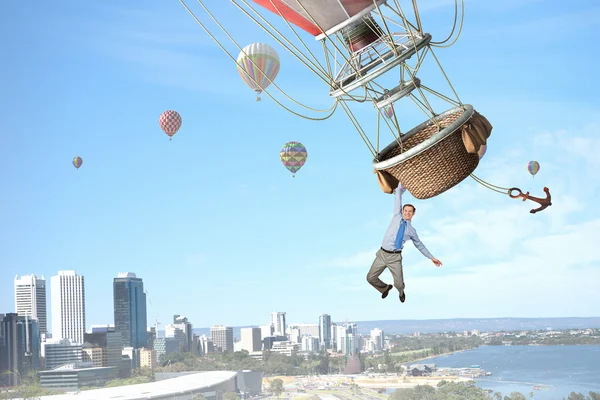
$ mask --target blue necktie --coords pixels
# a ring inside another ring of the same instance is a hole
[[[401,222],[396,238],[395,243],[395,249],[399,251],[402,247],[402,243],[404,235],[406,224],[406,220],[402,219]]]

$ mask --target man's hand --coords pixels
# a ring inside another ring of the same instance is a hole
[[[436,267],[440,267],[442,265],[441,261],[437,259],[434,257],[432,257],[431,260],[436,266]]]

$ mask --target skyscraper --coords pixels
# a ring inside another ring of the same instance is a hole
[[[0,330],[4,337],[0,345],[0,381],[1,385],[11,386],[20,384],[20,379],[27,371],[35,371],[39,369],[40,347],[40,335],[38,322],[28,317],[19,316],[15,313],[7,313],[0,321]]]
[[[141,278],[137,278],[135,274],[130,272],[118,274],[113,283],[114,305],[114,315],[115,331],[120,333],[123,337],[123,347],[141,348],[147,346],[147,324],[146,295],[143,288],[143,282]]]
[[[273,325],[274,329],[274,334],[277,335],[285,336],[286,334],[286,313],[284,312],[272,312],[271,317],[271,324]]]
[[[38,321],[40,334],[45,335],[47,332],[47,315],[46,292],[46,282],[43,275],[41,279],[34,275],[27,275],[20,278],[16,275],[14,281],[15,305],[15,311],[17,315],[29,317]]]
[[[215,326],[211,327],[211,339],[215,348],[222,352],[229,352],[233,351],[234,344],[233,343],[233,328],[220,325]]]
[[[321,314],[319,317],[319,335],[320,345],[321,349],[328,349],[332,348],[331,327],[331,316],[327,314]]]
[[[262,347],[261,334],[261,329],[254,327],[250,327],[246,328],[241,328],[240,332],[241,340],[241,348],[249,352],[249,353],[261,351]]]
[[[57,276],[51,276],[51,298],[52,320],[52,337],[55,339],[68,339],[72,342],[80,344],[84,344],[84,337],[86,320],[85,307],[85,300],[84,277],[76,274],[75,270],[66,270],[64,271],[59,271]]]

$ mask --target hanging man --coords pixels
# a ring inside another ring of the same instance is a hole
[[[404,283],[402,267],[402,251],[404,244],[407,240],[412,240],[414,245],[422,254],[433,262],[438,268],[443,264],[432,255],[420,240],[414,227],[412,226],[411,221],[415,213],[416,209],[413,205],[409,204],[402,205],[402,195],[407,188],[399,184],[394,190],[395,197],[394,212],[393,217],[384,237],[381,248],[377,251],[375,259],[367,275],[367,281],[381,293],[384,300],[391,289],[395,286],[400,293],[399,297],[402,304],[405,300]],[[394,286],[385,283],[378,278],[386,268],[389,268],[394,280]]]

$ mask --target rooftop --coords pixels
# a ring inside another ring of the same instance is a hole
[[[157,382],[99,389],[82,391],[77,394],[67,394],[41,397],[42,400],[91,400],[104,399],[133,400],[150,399],[210,387],[229,380],[235,377],[238,372],[226,371],[212,371],[195,373]]]

